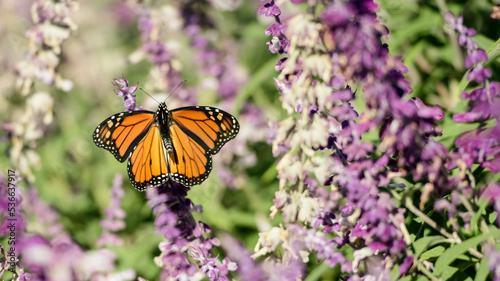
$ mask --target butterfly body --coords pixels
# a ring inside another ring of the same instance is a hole
[[[130,111],[113,115],[106,119],[96,128],[93,138],[96,145],[111,152],[119,162],[123,162],[128,159],[127,169],[131,183],[137,189],[142,191],[149,186],[156,186],[166,182],[169,178],[186,186],[190,186],[202,183],[208,176],[212,168],[212,161],[211,156],[217,153],[223,145],[236,136],[239,130],[238,121],[230,114],[214,107],[198,106],[185,107],[169,110],[165,103],[160,103],[157,112],[145,111]]]

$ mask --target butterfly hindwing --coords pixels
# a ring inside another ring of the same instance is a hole
[[[188,186],[199,184],[207,178],[212,168],[212,161],[211,157],[207,152],[209,151],[198,143],[195,139],[188,136],[177,124],[173,124],[170,128],[173,149],[169,156],[170,175],[175,181]]]
[[[130,180],[135,188],[141,191],[145,189],[149,186],[156,186],[161,184],[168,180],[168,169],[166,159],[165,150],[161,136],[161,133],[157,123],[154,123],[146,134],[138,143],[135,147],[128,162],[127,168]]]
[[[128,112],[124,112],[110,116],[99,125],[94,132],[93,137],[94,142],[97,146],[105,149],[111,152],[119,162],[123,162],[127,159],[138,141],[144,136],[154,120],[154,113],[149,111],[132,111]]]

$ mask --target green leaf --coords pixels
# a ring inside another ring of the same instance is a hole
[[[491,213],[490,213],[488,218],[488,222],[491,224],[495,223],[496,219],[497,221],[498,213],[494,212],[493,212]]]
[[[478,226],[479,219],[484,213],[485,215],[485,210],[488,204],[488,201],[486,200],[479,200],[478,205],[478,210],[475,212],[474,213],[471,219],[471,226],[474,233],[477,233],[479,230],[479,224]]]
[[[454,274],[458,272],[458,269],[454,267],[448,266],[444,266],[440,269],[442,269],[442,276],[441,276],[443,280],[449,280]]]
[[[474,237],[464,241],[462,243],[458,244],[452,246],[443,253],[437,260],[435,264],[435,274],[439,276],[442,275],[449,265],[456,260],[458,256],[464,254],[470,248],[476,248],[478,244],[479,244],[492,236],[492,232],[486,233],[479,236]]]
[[[487,51],[488,59],[488,63],[493,61],[497,59],[500,55],[500,37],[498,40],[489,47]],[[480,45],[481,47],[481,44]]]
[[[467,71],[463,76],[459,83],[458,91],[457,95],[460,96],[464,92],[470,81],[466,79],[466,77],[469,72],[469,70],[467,70]]]
[[[413,243],[414,252],[416,257],[420,257],[420,256],[423,252],[427,250],[428,247],[432,244],[438,244],[435,242],[442,240],[446,239],[445,238],[441,236],[427,236],[421,238],[417,240]]]
[[[425,252],[421,255],[421,258],[425,260],[430,260],[437,257],[441,256],[445,250],[445,247],[443,246],[437,246]]]
[[[496,237],[500,236],[500,231],[496,226],[495,224],[492,224],[488,226],[490,232],[492,232],[492,236],[495,237]]]
[[[472,278],[461,271],[457,268],[449,266],[446,266],[443,272],[442,279],[443,280],[455,280],[472,281]]]
[[[492,47],[494,43],[494,40],[481,34],[477,34],[474,38],[473,40],[477,42],[479,46],[479,48],[481,48],[489,51]]]

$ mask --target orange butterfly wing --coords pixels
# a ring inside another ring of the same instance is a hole
[[[212,169],[212,161],[211,156],[217,153],[223,145],[236,136],[239,130],[239,123],[231,114],[213,107],[206,107],[194,106],[179,108],[171,111],[173,121],[171,126],[169,127],[172,150],[169,154],[170,177],[180,183],[189,186],[199,184],[207,178]]]
[[[129,178],[134,187],[139,190],[142,191],[149,186],[157,186],[167,181],[168,179],[168,171],[165,150],[158,123],[155,122],[150,128],[146,135],[140,141],[134,149],[130,158],[129,159],[127,167]]]
[[[102,122],[96,129],[93,135],[94,142],[98,147],[103,148],[111,152],[119,162],[124,162],[129,157],[135,145],[139,142],[149,129],[154,119],[154,113],[149,111],[132,111],[130,112],[125,112],[113,115]]]

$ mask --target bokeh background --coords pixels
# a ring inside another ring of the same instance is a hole
[[[281,223],[282,217],[268,218],[278,186],[275,167],[277,161],[268,142],[269,127],[285,116],[273,79],[277,75],[274,66],[279,57],[269,52],[264,31],[272,20],[256,13],[262,2],[242,0],[184,1],[104,1],[86,0],[72,3],[75,9],[65,12],[77,29],[71,30],[63,44],[55,70],[64,80],[59,86],[36,78],[28,92],[46,92],[33,102],[50,122],[34,123],[37,136],[23,144],[23,151],[31,150],[23,157],[13,161],[11,154],[16,148],[11,139],[16,129],[10,125],[20,123],[27,109],[27,96],[20,89],[20,69],[34,43],[25,33],[34,26],[32,15],[32,0],[0,1],[0,119],[3,125],[0,137],[0,174],[5,175],[8,169],[16,169],[25,180],[18,184],[24,191],[35,187],[40,198],[57,213],[60,224],[83,249],[97,249],[96,243],[103,231],[100,223],[110,202],[110,191],[116,173],[124,174],[122,206],[126,213],[126,227],[116,233],[123,239],[123,245],[110,247],[117,255],[116,270],[134,269],[138,276],[155,281],[161,269],[152,261],[160,252],[157,245],[164,239],[155,233],[154,218],[143,193],[134,190],[126,177],[126,164],[117,162],[113,156],[93,144],[92,134],[96,126],[107,117],[124,110],[123,99],[116,96],[112,80],[123,76],[133,84],[137,84],[159,101],[164,100],[181,79],[188,81],[167,100],[169,108],[199,104],[219,107],[235,115],[241,123],[241,130],[237,138],[228,144],[214,157],[215,167],[207,181],[191,189],[188,196],[195,204],[203,206],[203,213],[195,213],[195,218],[209,224],[215,237],[227,233],[239,239],[251,252],[258,241],[258,232]],[[393,56],[401,56],[409,71],[407,75],[416,96],[428,104],[441,106],[447,115],[441,124],[446,131],[441,140],[451,148],[455,136],[471,127],[450,122],[452,113],[463,111],[467,105],[459,99],[459,84],[464,75],[463,56],[453,33],[445,29],[441,13],[446,10],[463,15],[465,24],[479,31],[475,38],[482,49],[488,49],[498,37],[500,22],[490,17],[495,1],[416,1],[382,0],[378,2],[380,19],[391,32],[385,39]],[[161,29],[158,39],[165,43],[170,70],[158,69],[158,58],[147,52],[147,42],[139,20],[146,10],[154,11],[155,25]],[[158,103],[138,90],[137,105],[154,111]],[[306,10],[305,6],[282,3],[283,19]],[[27,216],[26,229],[32,233],[43,232],[39,218]],[[487,65],[492,68],[493,78],[498,78],[498,64],[495,60]],[[331,272],[311,280],[326,280],[335,274]],[[194,16],[198,30],[186,26]]]

